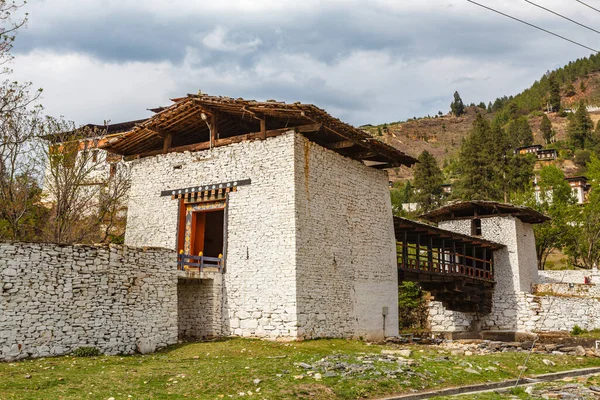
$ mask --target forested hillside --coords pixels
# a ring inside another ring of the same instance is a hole
[[[593,56],[569,63],[564,67],[545,74],[529,88],[515,96],[502,96],[491,102],[486,103],[477,101],[478,105],[465,98],[467,104],[462,115],[455,115],[447,109],[432,116],[415,117],[406,121],[392,122],[376,126],[367,125],[363,128],[377,138],[417,157],[424,149],[434,156],[441,166],[447,165],[449,161],[457,156],[462,140],[468,135],[476,115],[480,114],[490,121],[494,120],[505,127],[512,120],[522,117],[526,118],[532,131],[535,144],[546,144],[540,128],[543,114],[547,114],[555,133],[552,142],[564,142],[568,140],[568,125],[570,112],[582,101],[591,109],[589,114],[595,127],[600,119],[600,56]],[[573,161],[575,155],[573,150],[571,154],[563,152],[561,159],[556,162],[567,175],[573,175],[580,172]],[[391,171],[392,181],[411,179],[414,171],[403,169]],[[452,98],[449,92],[449,106]],[[598,111],[591,108],[598,107]]]
[[[548,265],[589,268],[600,263],[600,55],[570,63],[563,68],[545,74],[528,89],[513,97],[499,97],[493,102],[465,105],[458,92],[454,93],[449,112],[402,122],[364,127],[375,137],[419,158],[420,162],[410,170],[396,169],[389,174],[394,184],[391,193],[395,214],[413,217],[455,200],[486,200],[506,202],[529,206],[551,217],[551,221],[535,226],[538,267],[543,268]],[[587,175],[587,181],[579,179],[564,179],[577,175]],[[540,145],[521,152],[514,150],[533,145]],[[582,193],[571,182],[579,182]],[[586,195],[576,197],[575,192]]]

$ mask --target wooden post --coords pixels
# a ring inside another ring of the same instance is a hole
[[[445,239],[442,239],[442,247],[441,249],[442,261],[441,265],[442,264],[440,268],[441,270],[440,272],[444,273],[446,272],[446,268],[445,249]],[[438,259],[438,263],[439,265],[439,261]]]
[[[417,234],[416,253],[416,258],[417,270],[420,270],[420,234]]]
[[[260,121],[260,132],[263,139],[266,139],[266,116],[263,116],[262,120],[261,118]]]
[[[212,149],[215,145],[216,141],[217,128],[216,127],[216,118],[213,114],[210,117],[210,128],[211,126],[210,133],[210,146]]]
[[[163,152],[164,154],[168,153],[169,149],[171,148],[172,140],[172,133],[167,133],[165,137],[164,136],[163,148]]]
[[[404,231],[403,245],[402,252],[402,263],[404,268],[408,268],[408,238],[407,240],[408,235],[407,231]]]
[[[466,273],[466,244],[463,243],[463,266],[464,270],[463,273]]]
[[[453,272],[456,272],[457,257],[456,256],[457,251],[456,248],[456,242],[454,239],[452,242],[452,249],[453,253],[452,260],[452,268]]]
[[[433,269],[433,239],[430,235],[428,246],[428,255],[429,271],[432,271]]]

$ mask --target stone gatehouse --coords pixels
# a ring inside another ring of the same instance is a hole
[[[328,337],[361,337],[376,339],[397,335],[397,266],[392,212],[386,168],[414,164],[414,159],[309,105],[246,101],[191,94],[105,146],[106,150],[123,155],[131,164],[132,177],[125,242],[131,246],[155,246],[176,250],[180,256],[180,279],[177,287],[180,337],[196,337],[230,335],[288,339]]]

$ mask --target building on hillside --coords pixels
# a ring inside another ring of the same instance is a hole
[[[328,114],[314,105],[251,101],[198,94],[181,98],[126,133],[109,139],[102,148],[130,160],[132,174],[125,241],[127,245],[164,247],[178,251],[180,274],[178,293],[179,337],[194,337],[232,335],[273,338],[361,337],[377,339],[398,334],[396,244],[386,168],[414,165],[415,159]]]
[[[452,184],[450,183],[444,183],[446,184],[442,184],[442,189],[445,194],[451,194],[452,192]]]
[[[578,204],[583,204],[587,202],[587,198],[589,191],[591,187],[587,182],[587,178],[584,176],[575,176],[573,177],[567,177],[566,179],[569,184]]]
[[[555,160],[558,156],[556,149],[543,149],[543,145],[533,145],[531,146],[527,146],[514,149],[514,155],[522,155],[531,154],[535,155],[538,161],[548,161]]]
[[[532,146],[527,146],[521,147],[514,149],[514,154],[517,155],[517,154],[521,155],[530,154],[534,154],[534,155],[539,151],[543,149],[543,145],[530,145]]]
[[[564,179],[568,182],[574,196],[577,204],[583,204],[587,202],[588,195],[591,187],[587,182],[587,178],[584,176],[575,176],[573,177],[567,177]],[[535,189],[535,198],[538,203],[541,202],[542,197],[541,194],[541,190],[537,182],[537,176],[534,182]],[[548,189],[546,194],[549,199],[552,195],[552,189]]]

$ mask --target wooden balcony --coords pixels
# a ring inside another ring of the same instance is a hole
[[[179,254],[177,264],[180,278],[197,279],[213,279],[215,274],[221,274],[223,271],[223,258],[190,255],[184,254]]]

